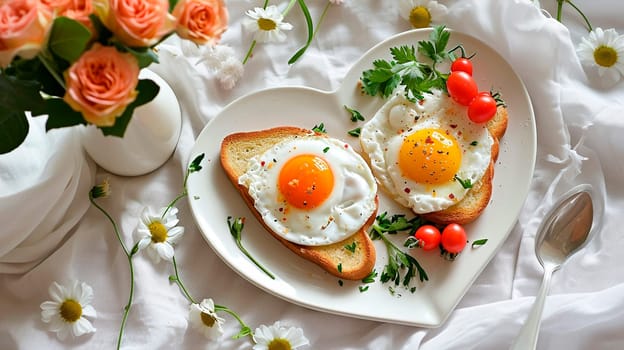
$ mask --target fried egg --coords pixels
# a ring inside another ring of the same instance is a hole
[[[369,159],[373,173],[379,182],[398,204],[411,208],[417,215],[443,210],[462,200],[469,190],[469,185],[478,182],[485,173],[490,163],[492,145],[494,141],[484,124],[473,123],[466,116],[465,107],[457,105],[444,93],[438,91],[427,95],[423,101],[413,103],[400,94],[394,96],[361,128],[360,142]]]
[[[377,184],[370,169],[362,157],[347,144],[336,139],[311,134],[307,136],[293,138],[276,144],[264,153],[249,160],[248,171],[239,177],[239,183],[247,187],[256,209],[261,215],[265,224],[274,232],[289,241],[303,245],[324,245],[338,242],[352,235],[361,228],[376,209]]]

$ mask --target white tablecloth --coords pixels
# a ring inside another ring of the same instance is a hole
[[[542,269],[534,255],[533,238],[542,216],[559,194],[573,184],[587,182],[594,184],[606,205],[601,229],[581,253],[574,256],[555,276],[544,311],[538,349],[624,349],[624,270],[620,268],[624,203],[624,148],[619,134],[624,131],[624,83],[606,88],[587,78],[574,51],[585,32],[581,18],[565,4],[563,24],[545,16],[528,1],[473,0],[445,1],[449,13],[445,23],[451,28],[476,36],[496,49],[512,65],[526,85],[534,107],[538,134],[537,162],[532,187],[518,221],[506,242],[468,291],[447,321],[440,328],[430,329],[382,323],[327,314],[294,305],[261,290],[231,271],[212,251],[196,227],[186,200],[179,203],[179,217],[186,231],[175,252],[185,283],[196,297],[208,297],[235,310],[252,327],[280,320],[286,324],[302,328],[314,349],[507,349],[528,314],[541,280]],[[307,53],[293,67],[285,63],[305,40],[304,19],[295,8],[285,20],[296,25],[285,44],[258,45],[241,81],[231,90],[222,89],[211,70],[193,60],[161,51],[161,64],[150,67],[169,82],[181,102],[183,113],[182,134],[175,153],[165,165],[153,173],[138,177],[118,177],[98,168],[95,179],[109,178],[113,194],[100,202],[117,221],[129,243],[143,206],[162,207],[179,192],[191,147],[204,125],[232,100],[262,88],[290,85],[303,85],[329,91],[336,89],[352,63],[377,42],[411,27],[399,16],[396,1],[348,0],[341,6],[332,7]],[[108,223],[97,209],[87,206],[86,194],[76,197],[86,214],[71,229],[62,245],[41,263],[23,274],[0,274],[0,349],[97,349],[114,347],[128,291],[128,266]],[[221,341],[209,343],[187,323],[188,304],[176,286],[167,282],[171,264],[155,264],[141,255],[135,259],[136,293],[123,341],[123,349],[195,349],[199,348],[250,349],[250,341],[229,339],[238,332],[238,324],[229,317]],[[54,281],[65,282],[74,278],[93,286],[97,333],[62,342],[41,322],[39,303],[49,299],[47,288]],[[221,40],[243,57],[252,39],[241,27],[244,12],[262,1],[229,1],[230,27]],[[624,34],[619,0],[581,1],[576,2],[596,27],[613,28]],[[13,224],[15,210],[0,211],[1,226]],[[318,18],[325,1],[308,1],[313,18]],[[542,8],[555,15],[556,1],[543,1]],[[57,228],[65,219],[57,218]],[[166,45],[178,45],[172,39]],[[82,213],[80,207],[71,212]]]

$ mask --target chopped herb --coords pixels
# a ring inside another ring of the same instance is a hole
[[[356,243],[355,241],[350,244],[347,244],[343,247],[354,254],[356,248],[357,242]]]
[[[351,114],[351,118],[349,119],[353,122],[362,121],[366,120],[365,119],[360,112],[345,105],[344,104],[344,108]]]
[[[461,184],[464,189],[469,189],[473,187],[472,183],[470,179],[462,179],[455,175],[454,178],[457,181]]]
[[[416,287],[412,287],[411,289],[410,287],[410,291],[412,294],[416,291]]]
[[[188,168],[190,174],[191,173],[201,171],[202,167],[200,164],[203,159],[206,156],[204,155],[206,154],[202,153],[196,157],[191,163]]]
[[[359,286],[358,288],[361,293],[362,293],[368,290],[369,288],[369,286]]]
[[[200,199],[200,196],[195,195],[194,194],[193,199],[196,200]]]
[[[373,269],[366,277],[361,280],[364,283],[374,283],[375,281],[375,279],[378,275],[375,269]]]
[[[330,147],[326,147],[323,149],[323,153],[327,153],[329,151]]]
[[[389,61],[381,59],[375,60],[372,69],[364,71],[361,78],[363,92],[372,96],[380,95],[385,98],[391,95],[399,85],[404,86],[404,93],[406,98],[412,101],[424,99],[424,93],[428,93],[433,89],[438,89],[446,91],[446,79],[448,75],[436,70],[435,65],[447,59],[452,60],[456,57],[453,52],[456,48],[446,51],[446,46],[450,37],[450,32],[446,30],[445,26],[436,26],[430,35],[429,40],[419,41],[417,49],[413,46],[391,47],[390,51],[393,59]],[[433,61],[432,66],[418,61],[417,52]]]
[[[342,287],[344,282],[342,280],[338,280],[339,287],[340,285]]]
[[[316,125],[312,128],[312,132],[313,131],[317,133],[327,133],[327,131],[325,129],[324,123],[320,123],[320,124]]]
[[[473,141],[469,144],[472,146],[477,146],[478,145],[478,141],[474,140],[476,141]]]
[[[408,220],[402,215],[394,215],[388,220],[386,212],[376,217],[376,222],[373,226],[369,234],[371,240],[382,240],[386,246],[388,257],[388,262],[385,266],[380,278],[382,284],[392,280],[396,286],[402,283],[406,288],[410,283],[412,278],[418,273],[421,283],[429,279],[425,271],[415,258],[401,250],[386,237],[383,233],[395,234],[399,231],[404,231],[408,230],[413,231],[422,224],[422,220],[418,217]]]
[[[243,217],[238,217],[232,221],[232,217],[228,215],[227,220],[229,230],[231,234],[235,240],[237,247],[259,268],[272,279],[275,279],[275,276],[254,259],[251,255],[243,246],[241,241],[245,218]]]
[[[481,246],[487,243],[488,239],[479,239],[472,242],[472,248],[474,248],[480,246]]]
[[[361,127],[358,127],[348,131],[348,133],[350,136],[359,137],[361,132]]]
[[[339,273],[342,273],[342,263],[340,263],[337,265],[337,269]]]
[[[415,237],[410,235],[405,241],[403,245],[405,247],[409,249],[411,249],[416,248],[421,246],[421,241],[416,238]]]

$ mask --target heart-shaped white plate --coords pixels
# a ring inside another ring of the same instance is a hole
[[[226,264],[247,280],[266,291],[293,303],[325,312],[380,321],[435,328],[443,323],[476,278],[504,242],[516,221],[527,194],[535,165],[536,143],[535,122],[530,100],[524,85],[507,62],[492,48],[475,38],[455,31],[451,33],[449,48],[461,43],[468,51],[478,53],[472,60],[475,67],[474,76],[479,86],[499,91],[507,103],[510,117],[507,132],[501,142],[500,154],[496,164],[491,203],[475,222],[466,226],[469,241],[487,238],[487,243],[474,250],[468,246],[454,262],[446,261],[435,252],[426,252],[416,249],[411,252],[428,273],[429,281],[424,283],[416,282],[417,289],[413,291],[378,281],[368,285],[368,290],[361,292],[358,287],[364,283],[345,281],[341,286],[337,278],[325,272],[315,265],[295,255],[268,234],[256,220],[226,176],[219,162],[220,144],[224,136],[235,132],[257,130],[287,125],[309,128],[323,122],[329,135],[347,141],[356,149],[360,149],[358,140],[346,133],[360,124],[352,123],[344,105],[354,108],[369,119],[385,101],[381,98],[362,95],[358,83],[362,71],[372,68],[374,59],[390,59],[389,48],[404,45],[417,45],[418,40],[427,40],[430,29],[406,32],[392,37],[369,50],[351,69],[338,90],[329,92],[303,87],[286,87],[264,90],[239,98],[224,108],[201,132],[191,153],[190,161],[203,152],[206,156],[201,173],[191,174],[188,180],[189,201],[194,217],[207,242]],[[240,252],[229,232],[226,220],[227,216],[248,218],[243,233],[243,244],[255,258],[277,276],[273,281]],[[380,192],[380,213],[386,211],[391,214],[402,213],[413,216]],[[375,241],[377,252],[376,270],[380,275],[387,261],[386,249],[381,241]],[[405,235],[397,235],[396,239],[399,246]]]

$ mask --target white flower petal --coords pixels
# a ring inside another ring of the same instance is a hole
[[[154,244],[155,248],[157,251],[159,256],[163,259],[169,261],[171,261],[174,255],[174,250],[172,246],[168,243],[166,242],[162,242],[164,243],[158,243]]]
[[[65,289],[65,288],[56,282],[53,282],[49,288],[49,293],[53,301],[60,303],[63,301],[63,295],[66,294]]]
[[[145,236],[139,241],[137,247],[139,251],[143,250],[145,247],[149,246],[152,241],[150,236]]]
[[[84,334],[91,333],[95,332],[96,330],[92,325],[87,319],[81,317],[77,321],[73,323],[72,330],[72,334],[75,336],[80,336]]]
[[[97,317],[97,313],[94,307],[90,305],[85,305],[83,308],[82,313],[84,317],[88,317],[95,318]]]

